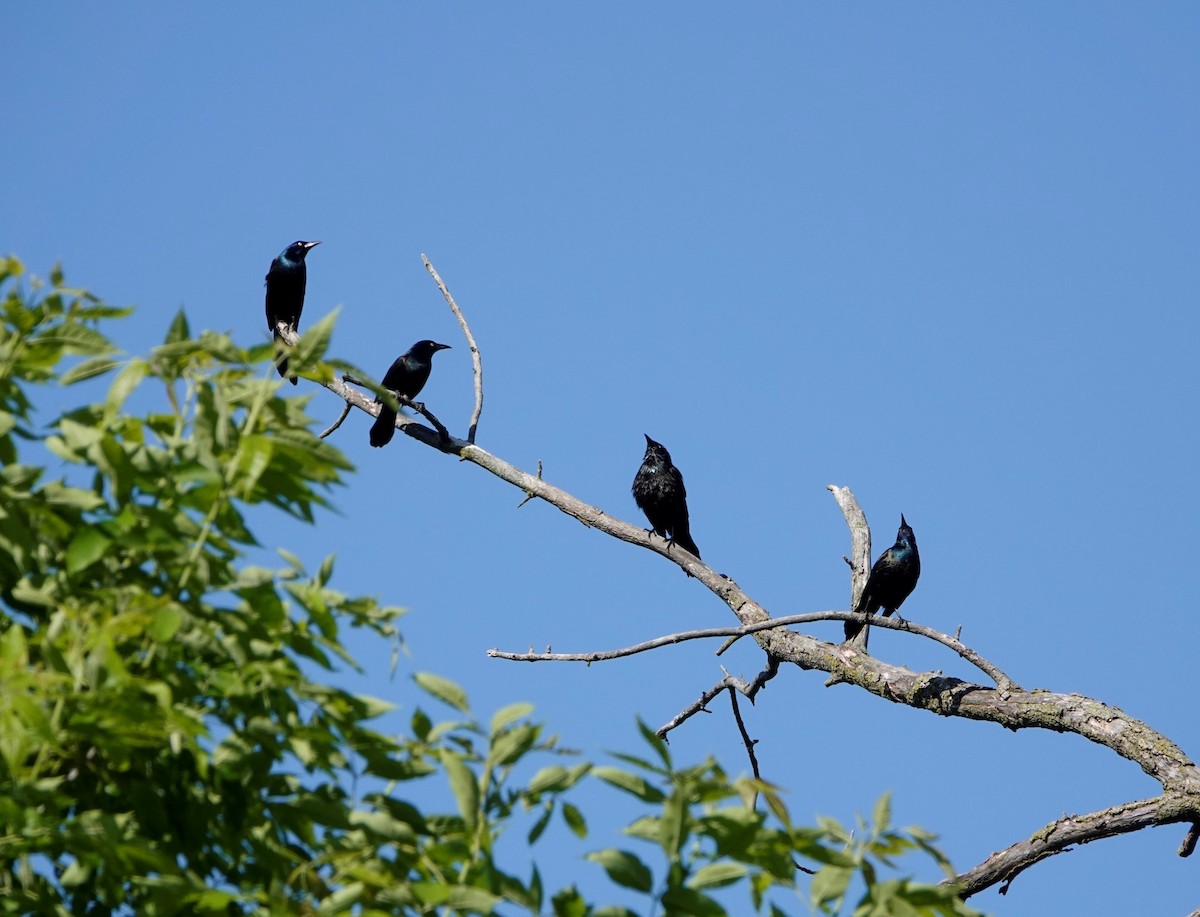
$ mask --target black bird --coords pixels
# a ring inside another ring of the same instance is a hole
[[[421,340],[413,345],[407,352],[394,361],[382,379],[382,386],[396,393],[402,399],[413,399],[422,389],[430,376],[432,356],[439,350],[450,349],[450,345],[441,344],[430,340]],[[370,444],[374,447],[382,447],[391,441],[395,429],[396,413],[377,397],[376,402],[381,404],[379,415],[370,430]]]
[[[920,561],[915,535],[902,514],[896,543],[881,554],[873,566],[864,589],[854,611],[871,615],[882,609],[884,618],[896,612],[916,586],[920,573]],[[845,639],[850,640],[860,633],[864,625],[848,620],[845,624]]]
[[[645,514],[654,532],[700,558],[700,553],[690,534],[689,518],[686,500],[686,490],[681,473],[673,464],[667,449],[646,435],[646,449],[644,459],[633,480],[632,491],[635,501]]]
[[[297,331],[304,302],[306,283],[306,270],[305,259],[308,252],[321,242],[315,241],[295,241],[273,260],[266,276],[266,293],[265,304],[267,324],[277,342],[281,339],[276,325],[281,321],[286,323],[292,331]],[[278,360],[277,368],[280,375],[287,378],[288,360],[284,358]],[[294,376],[289,379],[294,386],[298,382]]]

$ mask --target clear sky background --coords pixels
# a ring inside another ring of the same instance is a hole
[[[427,252],[466,312],[484,354],[487,400],[478,443],[621,518],[642,522],[628,490],[648,433],[668,446],[687,479],[694,535],[706,558],[777,615],[846,607],[848,533],[825,484],[851,485],[874,527],[876,553],[891,543],[902,511],[919,538],[924,575],[904,615],[963,637],[1026,686],[1083,693],[1120,707],[1200,755],[1196,707],[1198,514],[1196,402],[1200,5],[1068,3],[521,5],[18,5],[7,10],[0,244],[43,275],[60,259],[70,281],[138,311],[118,334],[133,353],[159,342],[175,309],[248,345],[266,339],[262,280],[271,259],[293,239],[314,239],[304,325],[342,305],[332,351],[379,374],[417,338],[446,341],[423,400],[460,435],[472,408],[470,354],[418,256]],[[384,451],[367,446],[368,418],[355,413],[334,436],[359,470],[315,529],[264,514],[257,534],[315,565],[336,552],[335,586],[411,608],[402,625],[412,652],[389,681],[387,647],[350,637],[369,674],[352,684],[399,703],[398,729],[422,698],[408,676],[421,668],[462,682],[482,720],[506,703],[527,699],[566,743],[599,760],[608,749],[637,751],[636,716],[657,727],[720,678],[719,662],[750,677],[763,660],[749,640],[719,660],[699,642],[593,667],[491,661],[487,648],[609,649],[682,629],[733,624],[727,608],[661,558],[601,536],[500,482],[400,436]],[[1057,818],[1155,794],[1159,786],[1132,764],[1074,737],[934,717],[787,667],[746,714],[765,777],[783,785],[801,822],[823,813],[848,822],[891,789],[898,820],[935,830],[962,870]],[[1175,855],[1185,829],[1173,826],[1100,842],[1054,858],[971,903],[1000,915],[1179,914],[1200,906],[1200,862]],[[548,883],[600,885],[584,850],[634,842],[607,833],[638,814],[599,783],[585,791],[594,835],[580,845],[562,831],[538,853]],[[726,702],[671,735],[680,762],[716,754],[733,773],[749,769]],[[910,636],[875,631],[871,650],[892,662],[977,679],[955,656]],[[307,396],[322,427],[341,409],[334,395],[304,384],[286,396]],[[514,836],[507,865],[526,874],[530,855]],[[834,640],[840,623],[810,629]]]

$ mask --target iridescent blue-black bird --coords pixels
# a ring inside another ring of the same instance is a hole
[[[655,533],[700,558],[700,553],[691,536],[685,488],[681,472],[674,466],[666,448],[646,435],[646,449],[643,461],[633,480],[632,491],[636,504],[643,510]]]
[[[871,569],[867,582],[854,611],[871,615],[882,609],[884,618],[896,612],[916,586],[920,573],[920,560],[915,535],[902,514],[896,543],[881,554]],[[864,625],[848,620],[845,624],[845,639],[850,640],[860,633]]]
[[[306,283],[306,256],[311,249],[321,243],[317,241],[295,241],[273,260],[266,276],[266,294],[265,303],[267,324],[277,343],[281,340],[277,326],[282,320],[294,333],[298,328],[304,302]],[[287,378],[288,363],[287,358],[278,358],[277,363],[278,373]],[[293,376],[289,378],[293,385],[297,384],[297,379]]]
[[[422,389],[430,376],[432,357],[437,351],[451,347],[428,339],[416,343],[404,354],[394,361],[382,379],[382,386],[392,391],[402,399],[413,399]],[[370,430],[370,444],[374,447],[382,447],[391,441],[395,430],[396,413],[377,397],[376,402],[381,404],[379,414]]]

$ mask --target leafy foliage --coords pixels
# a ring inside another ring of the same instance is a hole
[[[794,856],[820,864],[808,895],[822,913],[837,913],[856,874],[867,889],[854,914],[970,914],[943,888],[875,877],[896,855],[922,848],[943,862],[926,834],[890,832],[884,806],[858,841],[833,821],[814,829],[794,828],[778,791],[766,783],[729,779],[715,762],[675,770],[665,745],[645,731],[654,761],[619,755],[620,768],[567,759],[524,703],[506,706],[481,727],[460,686],[429,672],[413,676],[418,688],[458,718],[438,723],[416,706],[406,736],[388,736],[369,725],[391,705],[312,678],[353,664],[338,635],[348,625],[398,643],[400,609],[332,589],[333,557],[312,570],[284,551],[278,570],[246,562],[257,545],[246,514],[261,504],[308,523],[351,468],[340,451],[312,435],[305,397],[279,398],[269,343],[246,351],[212,331],[193,336],[182,312],[173,319],[163,344],[144,357],[123,358],[100,326],[128,313],[64,285],[58,270],[47,285],[26,279],[19,261],[0,258],[0,823],[0,913],[20,914],[475,913],[632,914],[620,906],[595,907],[572,885],[548,894],[536,864],[524,880],[501,867],[501,838],[522,820],[525,844],[535,845],[553,823],[580,840],[588,837],[586,814],[568,797],[590,773],[650,809],[627,828],[629,838],[652,845],[662,869],[621,848],[589,853],[616,887],[647,897],[650,913],[723,914],[715,895],[745,888],[756,910],[783,913],[767,894],[798,887]],[[31,386],[108,381],[103,399],[64,411],[41,433]],[[291,357],[294,370],[322,378],[332,315],[308,331]],[[445,783],[455,811],[432,813],[415,803],[429,780]],[[60,481],[21,453],[39,445],[65,469]],[[134,400],[157,405],[142,414],[129,408]]]
[[[730,779],[715,760],[677,770],[664,742],[642,724],[638,724],[657,761],[621,754],[616,756],[628,767],[595,767],[594,775],[653,809],[624,830],[627,836],[650,844],[666,866],[656,881],[651,866],[631,850],[609,848],[588,854],[616,884],[654,896],[665,914],[722,915],[727,908],[712,893],[730,886],[746,887],[755,911],[784,914],[780,902],[768,897],[772,890],[797,890],[808,883],[810,909],[828,915],[844,913],[852,880],[857,876],[864,891],[849,912],[856,917],[967,917],[976,913],[956,898],[950,887],[915,882],[908,878],[881,879],[880,872],[895,870],[894,857],[915,851],[926,851],[950,878],[954,873],[928,833],[913,827],[901,833],[890,828],[890,802],[886,796],[876,804],[873,820],[850,832],[833,819],[823,818],[815,829],[794,826],[780,790],[767,782],[745,777]],[[802,882],[802,860],[817,867],[810,883]]]

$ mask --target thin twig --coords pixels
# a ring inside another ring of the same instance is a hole
[[[789,616],[737,627],[699,629],[670,634],[617,650],[576,653],[516,653],[493,648],[488,650],[487,656],[513,661],[534,662],[548,661],[592,663],[625,657],[665,646],[690,640],[727,636],[740,637],[760,631],[791,624],[825,620],[840,620],[839,615],[846,616],[846,612],[831,611],[810,614]]]
[[[339,417],[325,430],[319,434],[319,438],[324,439],[337,430],[349,414],[352,407],[351,403],[347,401],[343,404],[343,409]]]
[[[706,708],[708,703],[725,689],[732,688],[743,694],[753,703],[757,694],[777,673],[778,667],[769,660],[767,666],[749,683],[738,677],[730,675],[726,669],[722,666],[723,678],[711,688],[701,694],[700,698],[689,705],[656,731],[657,735],[665,740],[668,733],[700,711],[708,712]]]
[[[551,661],[592,663],[620,658],[691,640],[724,637],[731,638],[718,650],[718,655],[737,639],[763,631],[786,626],[824,621],[861,621],[864,615],[852,612],[832,610],[773,618],[753,624],[734,627],[699,629],[669,634],[627,647],[614,650],[577,653],[514,653],[493,648],[488,650],[488,656],[512,661],[533,662]],[[930,639],[951,649],[991,678],[1000,690],[1021,690],[1019,686],[998,667],[953,637],[908,619],[878,618],[872,625],[887,629],[910,633]],[[849,645],[843,645],[847,651],[855,652]]]
[[[434,280],[459,323],[471,351],[473,364],[474,388],[475,402],[468,429],[467,442],[474,444],[478,425],[482,411],[484,398],[481,354],[464,315],[438,273],[428,258],[422,253],[421,258],[427,270]]]
[[[1193,853],[1200,838],[1200,822],[1193,822],[1188,831],[1178,851],[1179,857],[1188,857]]]
[[[699,699],[686,707],[678,714],[656,731],[656,735],[665,740],[669,732],[699,712],[707,712],[707,704],[724,690],[734,686],[734,677],[727,674],[711,688],[702,693]]]
[[[741,715],[737,698],[737,693],[731,685],[728,688],[733,714],[747,752],[755,778],[761,780],[761,776],[754,748],[758,740],[751,740],[746,729]]]
[[[397,427],[402,431],[412,421],[399,412],[399,408],[408,407],[425,417],[435,428],[439,436],[443,442],[449,442],[452,438],[447,428],[428,410],[423,402],[415,401],[392,390],[379,385],[380,390],[395,399],[397,412]],[[345,382],[370,388],[371,384],[357,378],[348,373],[344,373],[342,378]],[[351,404],[348,399],[342,418],[328,432],[332,432],[349,411]],[[369,409],[363,408],[377,417],[379,409],[373,408]],[[380,395],[376,395],[374,404],[380,404]]]
[[[401,406],[407,406],[423,416],[434,426],[443,441],[448,442],[452,439],[448,429],[426,408],[424,402],[414,401],[402,396],[398,396],[398,401]]]
[[[536,496],[532,491],[526,491],[526,495],[517,506],[518,509],[522,507]],[[543,468],[542,461],[539,459],[537,463],[537,474],[536,476],[538,480],[542,480]]]

